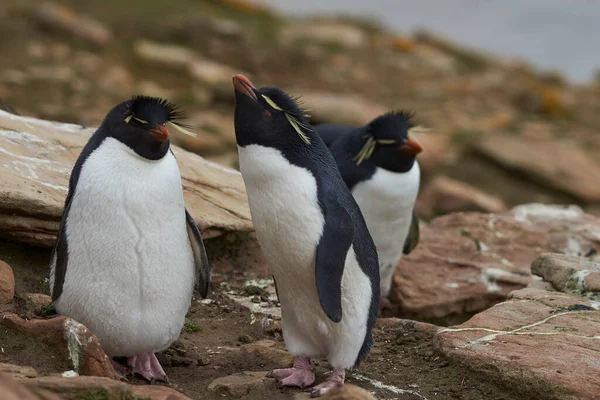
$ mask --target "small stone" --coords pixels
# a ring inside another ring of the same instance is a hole
[[[336,400],[375,400],[377,399],[366,390],[352,384],[347,383],[337,387],[327,394],[321,397],[321,399]]]
[[[11,267],[4,261],[0,261],[0,305],[8,304],[13,301],[15,290],[15,285],[14,274]]]
[[[552,283],[555,289],[562,291],[570,291],[577,290],[581,293],[590,292],[600,292],[600,262],[591,261],[581,257],[552,253],[545,253],[537,257],[531,265],[531,272],[542,277],[546,281]]]
[[[293,357],[291,354],[284,350],[277,348],[277,343],[272,340],[261,340],[253,343],[243,345],[240,349],[241,354],[250,355],[261,358],[263,360],[267,361],[271,364],[273,364],[273,368],[287,368],[293,366]]]
[[[35,314],[40,315],[43,309],[49,305],[52,301],[51,297],[47,295],[40,293],[26,293],[22,295],[22,296],[26,303],[26,307],[31,310]]]
[[[261,372],[243,372],[219,378],[216,379],[209,384],[208,390],[214,392],[219,395],[229,395],[238,398],[247,395],[251,392],[260,392],[272,386],[274,387],[274,380],[266,377],[267,371]]]

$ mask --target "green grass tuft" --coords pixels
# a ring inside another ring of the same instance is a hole
[[[191,333],[198,332],[202,331],[202,329],[196,322],[186,318],[182,331],[186,333]]]

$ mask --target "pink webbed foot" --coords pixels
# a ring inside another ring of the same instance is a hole
[[[271,371],[267,376],[275,378],[278,382],[278,387],[283,387],[288,386],[304,388],[313,384],[315,380],[315,375],[310,363],[310,359],[306,357],[296,357],[294,361],[294,365],[292,368],[278,369]]]
[[[345,380],[345,369],[334,369],[330,376],[322,383],[310,389],[312,398],[321,396],[329,392],[339,385],[343,385]]]
[[[168,379],[166,374],[162,368],[154,353],[150,352],[148,353],[138,354],[128,358],[128,365],[132,368],[133,372],[138,374],[151,383],[158,381],[162,381],[168,383]]]

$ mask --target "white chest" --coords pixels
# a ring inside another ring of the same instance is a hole
[[[257,236],[275,274],[278,275],[280,269],[286,269],[286,276],[297,275],[293,270],[298,269],[298,275],[302,275],[314,265],[315,249],[322,233],[324,221],[317,199],[317,187],[315,179],[309,170],[290,164],[278,150],[256,145],[250,145],[245,147],[239,147],[240,167],[246,186],[253,221]]]
[[[379,168],[370,180],[359,183],[353,188],[352,193],[362,212],[377,248],[380,261],[380,265],[392,263],[394,267],[401,257],[404,241],[409,231],[412,215],[420,184],[420,170],[416,161],[411,170],[405,173],[395,173]]]

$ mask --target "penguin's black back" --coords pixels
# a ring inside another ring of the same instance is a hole
[[[354,158],[360,150],[362,146],[362,137],[367,133],[365,128],[354,128],[347,126],[335,124],[322,124],[314,127],[315,130],[330,150],[332,154],[343,179],[350,191],[359,183],[370,179],[375,174],[377,166],[368,160],[363,161],[359,166]]]

